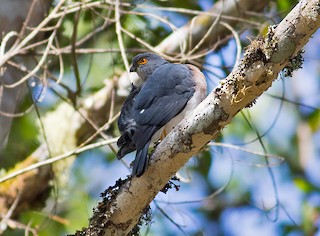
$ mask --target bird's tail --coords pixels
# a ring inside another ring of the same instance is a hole
[[[133,164],[132,176],[136,176],[139,177],[145,172],[148,160],[148,151],[151,140],[149,140],[141,150],[138,150],[134,161]]]
[[[117,142],[117,147],[118,145],[119,149],[117,153],[117,157],[119,160],[125,156],[127,154],[137,149],[132,141],[132,137],[134,133],[134,130],[132,129],[127,129],[120,137]]]
[[[130,144],[126,144],[122,146],[121,146],[118,151],[116,155],[118,160],[122,159],[125,155],[136,150],[136,147],[134,145]]]

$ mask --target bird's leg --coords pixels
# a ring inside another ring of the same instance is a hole
[[[160,136],[159,140],[156,142],[154,142],[153,150],[156,148],[167,135],[167,133],[165,129],[164,129]]]

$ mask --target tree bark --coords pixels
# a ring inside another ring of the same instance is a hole
[[[103,201],[98,204],[90,221],[89,227],[81,232],[77,232],[77,235],[128,235],[139,221],[147,206],[170,179],[191,157],[199,152],[207,143],[218,135],[222,128],[226,126],[239,111],[248,106],[265,91],[270,87],[280,71],[285,67],[289,70],[297,69],[293,66],[292,60],[301,64],[302,60],[299,52],[313,34],[320,26],[320,5],[318,0],[303,0],[296,6],[278,26],[271,26],[266,37],[259,37],[253,41],[246,51],[243,58],[239,64],[226,79],[222,81],[196,109],[193,113],[184,120],[158,145],[153,154],[147,170],[141,177],[129,179],[118,184],[114,190],[108,189]]]

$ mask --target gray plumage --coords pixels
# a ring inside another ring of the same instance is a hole
[[[151,75],[156,68],[160,65],[167,64],[165,63],[169,63],[161,57],[155,54],[146,52],[148,53],[142,53],[135,56],[132,60],[132,65],[129,72],[136,72],[139,76],[140,80],[134,85],[132,83],[132,88],[130,93],[126,99],[121,110],[120,116],[118,120],[118,125],[121,136],[117,142],[118,147],[120,148],[117,154],[117,158],[120,159],[132,151],[136,150],[135,145],[132,141],[132,137],[135,131],[137,125],[133,117],[131,112],[135,97],[140,91],[141,88],[144,83]],[[148,59],[148,66],[139,66],[138,62],[143,58]]]
[[[118,125],[121,136],[118,140],[117,143],[118,147],[120,147],[117,154],[117,158],[120,159],[129,153],[136,150],[135,146],[132,142],[132,136],[134,135],[136,126],[137,125],[135,121],[132,116],[131,112],[135,96],[140,92],[141,86],[139,87],[132,85],[132,88],[130,93],[126,99],[121,110],[121,112],[118,121]]]
[[[150,53],[145,53],[137,55],[133,58],[132,63],[131,72],[136,71],[142,82],[138,87],[134,87],[126,100],[122,109],[118,123],[121,136],[118,141],[119,151],[117,157],[121,158],[126,154],[134,150],[138,150],[134,161],[132,174],[139,177],[143,174],[146,168],[148,159],[148,149],[151,142],[158,140],[163,133],[169,133],[184,117],[187,111],[195,108],[204,98],[206,94],[206,87],[205,78],[198,68],[191,65],[175,64],[170,63],[158,55]]]

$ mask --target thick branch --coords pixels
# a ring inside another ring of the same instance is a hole
[[[98,208],[91,220],[91,224],[86,231],[86,235],[94,235],[97,231],[100,236],[103,229],[105,235],[127,235],[139,220],[144,209],[177,171],[188,161],[190,157],[196,154],[226,126],[239,111],[250,104],[265,91],[269,88],[279,73],[305,44],[320,25],[320,6],[318,0],[302,0],[276,28],[271,27],[266,38],[259,38],[253,42],[246,52],[240,64],[197,108],[192,114],[175,128],[158,146],[152,156],[150,165],[142,177],[129,180],[106,202],[100,203]]]

